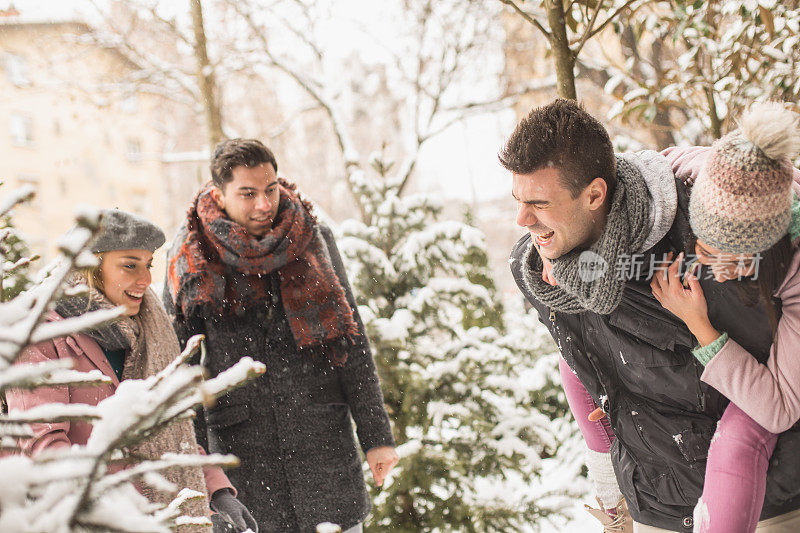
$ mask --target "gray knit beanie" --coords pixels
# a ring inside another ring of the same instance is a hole
[[[100,225],[100,231],[93,241],[90,246],[91,251],[96,253],[120,250],[146,250],[153,252],[163,245],[166,239],[163,231],[156,225],[137,215],[116,209],[102,210],[102,217]]]
[[[742,117],[739,129],[717,140],[692,189],[689,210],[691,227],[697,238],[726,253],[758,253],[769,249],[787,233],[791,218],[792,193],[791,189],[793,170],[791,159],[800,151],[800,133],[797,122],[797,115],[775,102],[754,104]]]

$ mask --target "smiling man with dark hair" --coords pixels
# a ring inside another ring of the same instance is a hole
[[[197,437],[213,453],[231,453],[241,458],[241,467],[230,472],[243,502],[251,508],[263,532],[313,532],[317,523],[332,522],[356,533],[371,509],[352,428],[355,420],[358,440],[378,486],[398,461],[371,351],[331,230],[316,220],[310,204],[300,197],[295,185],[277,176],[277,163],[272,152],[257,140],[233,139],[219,144],[211,160],[212,183],[200,190],[170,251],[164,301],[182,341],[197,333],[206,334],[208,353],[203,363],[213,377],[246,355],[266,364],[266,375],[222,397],[196,419]]]
[[[517,223],[528,231],[511,252],[511,268],[517,284],[549,330],[561,352],[560,368],[567,398],[588,445],[587,464],[602,509],[596,513],[610,531],[693,531],[693,510],[702,492],[709,443],[728,400],[699,379],[703,368],[691,352],[695,342],[685,325],[654,300],[649,287],[654,268],[626,271],[617,267],[625,260],[651,266],[672,253],[683,251],[691,240],[688,212],[687,174],[680,149],[666,155],[651,151],[615,155],[606,130],[575,101],[557,100],[533,111],[518,124],[500,154],[500,161],[513,175],[512,193],[518,204]],[[797,531],[800,523],[800,431],[797,425],[780,436],[769,475],[760,531]],[[736,281],[719,284],[703,281],[711,322],[732,335],[763,363],[768,358],[772,335],[766,312],[739,299]]]

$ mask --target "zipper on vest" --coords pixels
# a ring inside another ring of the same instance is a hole
[[[555,311],[551,309],[549,315],[549,320],[554,323],[555,321]]]

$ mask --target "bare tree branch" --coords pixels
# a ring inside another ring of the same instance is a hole
[[[604,0],[597,0],[597,5],[595,10],[590,19],[578,44],[573,50],[574,57],[578,57],[578,56],[590,36],[593,27],[604,5]],[[589,8],[587,4],[587,12]]]
[[[542,24],[526,12],[519,7],[513,0],[501,0],[499,1],[511,7],[525,20],[536,27],[549,41],[551,39],[551,35],[549,31],[542,26]]]
[[[292,124],[303,114],[312,111],[320,109],[319,103],[312,105],[308,105],[296,110],[286,119],[269,133],[267,135],[269,139],[274,139],[285,133]]]
[[[604,22],[588,35],[587,39],[593,37],[600,32],[611,22],[623,11],[628,8],[639,0],[628,0],[625,4],[621,6],[610,15],[606,19]],[[636,7],[636,8],[631,10],[631,16],[642,5]]]

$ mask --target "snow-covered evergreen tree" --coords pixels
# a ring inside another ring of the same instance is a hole
[[[143,380],[126,380],[119,385],[115,394],[95,406],[79,404],[47,404],[26,410],[0,413],[0,529],[3,533],[30,532],[66,533],[76,531],[133,532],[166,532],[192,526],[210,526],[209,518],[184,516],[180,507],[188,499],[202,497],[201,493],[172,486],[159,472],[168,468],[211,464],[234,465],[238,462],[231,456],[210,455],[166,454],[157,460],[136,462],[125,469],[111,468],[111,464],[127,458],[123,452],[178,419],[192,416],[192,408],[265,371],[263,365],[246,358],[214,379],[204,381],[201,369],[183,364],[199,344],[199,335],[180,357],[158,374]],[[99,212],[88,210],[78,217],[78,228],[61,242],[61,257],[38,273],[38,283],[6,302],[0,302],[0,395],[10,388],[34,388],[106,382],[110,379],[98,371],[86,373],[71,370],[67,359],[32,365],[12,365],[24,347],[91,327],[114,318],[120,313],[119,309],[97,311],[55,322],[44,322],[44,315],[53,300],[61,294],[64,279],[73,268],[89,266],[97,259],[85,250],[99,223]],[[44,451],[33,458],[18,454],[17,439],[32,436],[29,423],[52,423],[78,419],[92,421],[93,431],[86,445]],[[180,492],[167,508],[152,504],[135,489],[133,482],[144,483],[159,491]],[[31,190],[21,189],[0,200],[0,218],[8,214],[13,207],[31,197]]]
[[[18,232],[9,213],[0,217],[0,256],[2,260],[0,264],[0,302],[12,299],[25,289],[30,282],[28,275],[31,261],[38,259],[38,256],[31,256],[27,244]],[[30,195],[31,190],[23,190],[25,196]],[[0,187],[4,182],[0,181]]]
[[[738,118],[752,102],[772,100],[796,104],[800,91],[800,0],[769,0],[738,2],[720,2],[709,0],[662,0],[648,3],[637,15],[614,28],[629,36],[625,63],[604,65],[604,73],[609,77],[603,90],[608,94],[616,94],[618,101],[609,112],[608,118],[620,116],[639,120],[643,124],[652,123],[660,113],[665,121],[659,126],[673,131],[676,140],[705,144],[734,129]]]
[[[362,173],[353,174],[353,186],[360,194],[367,221],[346,221],[341,227],[341,244],[381,376],[387,408],[394,424],[401,462],[375,497],[375,506],[369,525],[371,531],[488,531],[535,530],[545,517],[558,520],[569,492],[564,485],[579,477],[580,460],[569,460],[573,475],[547,480],[541,476],[559,466],[544,464],[575,436],[575,427],[565,418],[566,408],[557,373],[555,349],[549,338],[519,308],[513,325],[498,311],[497,294],[488,272],[483,235],[475,228],[461,222],[441,220],[441,205],[422,195],[399,196],[400,179],[390,176],[391,166],[375,159],[373,165],[377,178],[369,179]]]

